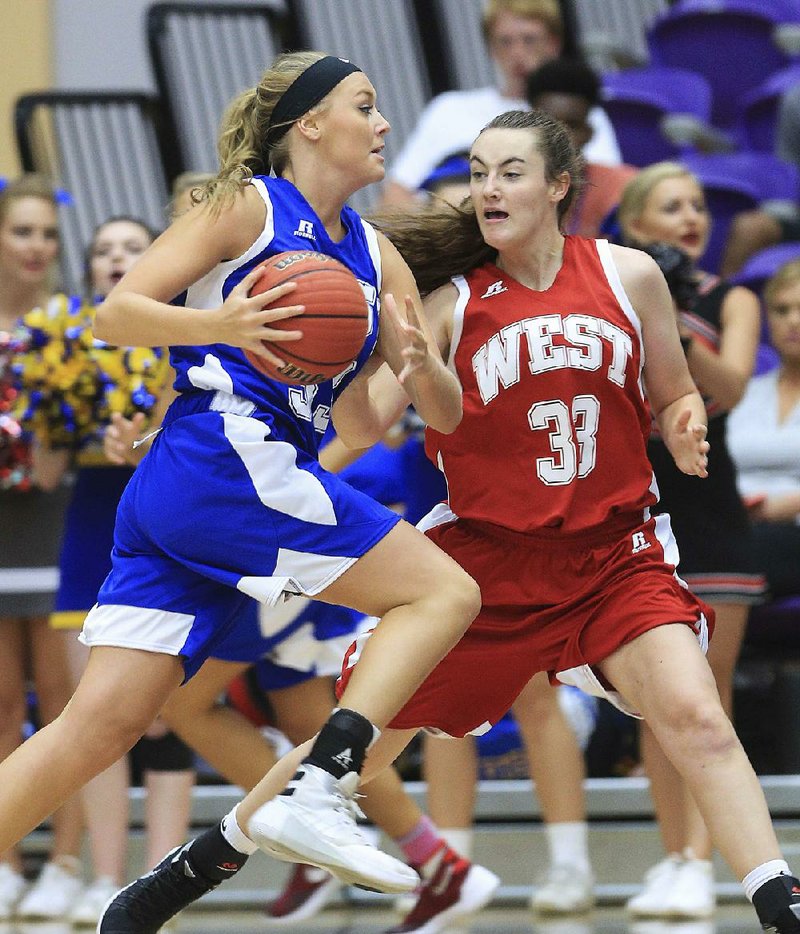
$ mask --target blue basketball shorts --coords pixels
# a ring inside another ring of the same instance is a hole
[[[111,645],[181,656],[189,679],[235,629],[251,598],[267,606],[278,606],[289,593],[315,597],[392,530],[400,517],[321,468],[316,459],[280,437],[272,426],[256,418],[225,412],[209,411],[181,416],[162,429],[125,491],[117,513],[111,569],[84,624],[81,640],[88,645]]]

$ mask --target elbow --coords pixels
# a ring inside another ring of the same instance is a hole
[[[733,381],[718,395],[717,400],[724,410],[729,411],[735,407],[741,400],[749,382],[749,377],[742,377]]]
[[[110,344],[114,344],[114,336],[112,324],[113,318],[113,307],[109,307],[111,303],[107,298],[95,310],[92,331],[95,338]]]
[[[442,434],[448,435],[452,433],[457,429],[461,422],[463,414],[463,409],[459,399],[459,404],[456,410],[447,413],[435,423],[430,425],[437,431]]]

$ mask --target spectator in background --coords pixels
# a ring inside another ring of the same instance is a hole
[[[468,151],[460,151],[444,158],[433,170],[420,186],[421,190],[431,196],[436,196],[430,200],[435,206],[436,198],[440,199],[453,206],[458,207],[469,195],[470,168]]]
[[[471,90],[450,91],[439,95],[429,102],[389,171],[385,189],[385,204],[412,201],[417,190],[443,158],[454,151],[467,150],[477,134],[488,121],[504,111],[527,108],[525,97],[525,83],[529,74],[545,62],[561,56],[564,39],[564,25],[558,0],[489,0],[483,18],[483,29],[488,48],[500,74],[500,85]],[[609,118],[599,106],[594,106],[589,117],[593,132],[584,154],[589,161],[606,164],[619,164],[621,156]]]
[[[786,264],[768,281],[764,292],[772,344],[779,354],[779,367],[751,379],[742,399],[730,414],[728,426],[729,446],[738,471],[738,484],[754,522],[754,537],[758,564],[764,569],[771,594],[775,597],[800,595],[800,262],[796,260]]]
[[[590,118],[600,105],[600,82],[593,69],[577,60],[555,59],[542,65],[527,78],[527,101],[531,108],[542,110],[564,123],[577,150],[587,152],[595,131]],[[594,238],[600,236],[602,223],[617,206],[626,185],[638,172],[635,167],[623,164],[607,165],[587,159],[585,166],[585,183],[562,223],[565,233]]]
[[[784,242],[800,242],[800,216],[787,216],[769,211],[762,208],[756,208],[735,215],[730,226],[720,266],[720,273],[723,278],[731,277],[740,271],[750,257],[764,249]]]
[[[68,296],[52,293],[59,247],[56,194],[50,182],[33,174],[10,183],[0,195],[0,517],[0,759],[5,759],[20,744],[27,713],[26,681],[31,672],[40,722],[46,723],[59,716],[71,695],[66,636],[47,626],[57,582],[58,551],[68,493],[60,481],[64,460],[60,453],[35,452],[41,433],[23,431],[20,423],[31,397],[20,392],[19,376],[31,363],[36,329],[69,304]],[[81,891],[79,852],[81,829],[80,801],[76,795],[54,815],[54,839],[50,856],[36,884],[27,893],[20,857],[16,849],[0,855],[0,920],[16,917],[62,918]]]
[[[677,471],[662,439],[655,433],[647,447],[659,489],[659,509],[669,514],[680,550],[680,574],[691,590],[716,610],[716,628],[707,655],[726,713],[731,716],[733,673],[746,626],[749,605],[762,599],[764,583],[754,564],[748,517],[737,491],[735,470],[725,443],[727,412],[739,401],[753,372],[759,329],[759,305],[755,294],[700,271],[695,265],[706,249],[711,224],[702,188],[695,176],[679,163],[661,162],[641,170],[624,190],[618,213],[627,244],[649,247],[670,282],[683,345],[691,375],[703,395],[708,414],[709,463],[707,480],[702,483]],[[667,858],[647,874],[645,888],[627,903],[631,912],[638,915],[692,918],[712,915],[715,906],[710,836],[685,786],[646,725],[641,732],[643,754]],[[686,263],[681,270],[674,262],[675,251]],[[672,248],[670,261],[664,252],[658,245]]]
[[[739,272],[749,258],[761,250],[786,242],[800,242],[800,210],[787,213],[786,209],[771,210],[760,207],[736,214],[731,224],[720,266],[720,274],[724,277],[729,277]],[[800,83],[783,93],[779,108],[776,144],[777,156],[800,167]]]

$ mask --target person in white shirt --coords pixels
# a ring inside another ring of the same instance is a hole
[[[772,597],[800,594],[800,415],[800,261],[796,260],[784,265],[768,282],[764,291],[772,344],[778,354],[779,363],[777,367],[752,379],[741,401],[730,413],[728,423],[728,445],[737,468],[739,489],[748,506],[752,518],[759,562],[766,574]]]
[[[500,84],[477,89],[449,91],[436,96],[428,103],[389,171],[384,191],[384,204],[399,203],[412,200],[423,182],[443,159],[453,152],[467,149],[485,124],[504,111],[530,109],[525,97],[526,78],[542,64],[562,55],[564,27],[558,0],[489,0],[483,19],[483,29],[489,51],[497,67]],[[603,108],[598,106],[592,108],[589,117],[593,135],[582,152],[589,162],[616,166],[623,161],[611,123]]]

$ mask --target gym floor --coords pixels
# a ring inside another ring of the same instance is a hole
[[[720,906],[713,921],[675,923],[658,921],[630,921],[619,908],[601,908],[581,918],[538,920],[522,907],[497,908],[484,910],[470,922],[447,930],[461,934],[755,934],[759,926],[751,908],[743,904]],[[272,930],[314,934],[381,934],[398,923],[398,916],[385,909],[359,906],[355,908],[329,909],[310,921],[274,928],[265,926],[263,916],[259,911],[189,910],[166,930],[171,934],[247,934]],[[75,928],[63,923],[0,924],[0,934],[72,934],[82,931],[90,934],[90,928]]]

